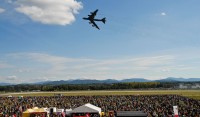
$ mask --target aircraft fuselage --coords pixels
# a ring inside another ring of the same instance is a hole
[[[83,18],[84,20],[97,21],[102,21],[102,19],[95,19],[87,18]]]

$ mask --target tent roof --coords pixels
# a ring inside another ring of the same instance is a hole
[[[41,108],[37,108],[39,109],[35,109],[34,112],[46,112],[45,109]]]
[[[38,107],[34,107],[32,108],[33,110],[40,109]]]
[[[35,111],[32,109],[28,109],[22,113],[31,113]]]
[[[89,104],[86,104],[82,106],[76,108],[71,111],[73,113],[88,113],[86,112],[95,113],[100,113],[101,112],[101,108],[100,108],[88,103]]]
[[[10,95],[7,97],[12,97],[12,95]]]
[[[100,108],[89,103],[88,103],[84,105],[90,108],[94,109],[100,112],[101,112],[101,108]]]
[[[28,109],[24,112],[22,113],[29,113],[42,112],[48,112],[44,110],[46,109],[42,108],[35,107],[32,109]]]

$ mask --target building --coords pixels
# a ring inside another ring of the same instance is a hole
[[[179,86],[180,89],[196,89],[200,88],[200,84],[199,83],[191,84],[180,83]]]
[[[193,89],[200,88],[200,84],[196,83],[196,84],[190,87]]]

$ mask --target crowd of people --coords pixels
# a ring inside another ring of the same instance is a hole
[[[178,107],[178,112],[180,117],[200,117],[200,100],[197,100],[182,96],[176,95],[110,95],[108,96],[35,96],[19,98],[20,97],[0,97],[0,112],[3,116],[7,115],[8,116],[15,115],[19,117],[21,116],[23,111],[30,108],[36,107],[36,106],[40,108],[45,107],[49,108],[50,107],[54,107],[66,109],[73,109],[77,107],[81,106],[87,103],[90,103],[96,106],[101,108],[103,112],[114,111],[143,111],[147,113],[149,117],[172,117],[174,113],[173,110],[173,106],[177,105]]]

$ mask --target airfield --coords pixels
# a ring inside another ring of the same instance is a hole
[[[103,90],[99,91],[96,90],[92,91],[68,91],[50,92],[29,92],[9,93],[5,93],[1,92],[0,95],[0,96],[5,97],[11,95],[15,97],[20,96],[53,96],[57,94],[62,94],[64,96],[87,96],[104,95],[168,95],[172,94],[175,95],[179,95],[195,99],[200,100],[200,90]]]

